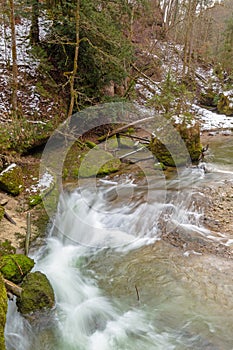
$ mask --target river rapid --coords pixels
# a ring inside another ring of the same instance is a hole
[[[233,275],[233,261],[214,254],[205,254],[185,246],[177,247],[162,239],[163,233],[186,232],[193,237],[211,241],[217,237],[204,225],[203,216],[204,188],[213,186],[224,185],[225,181],[231,182],[233,171],[232,157],[233,153],[233,137],[228,137],[224,141],[208,140],[210,144],[209,155],[201,166],[181,169],[179,174],[172,174],[167,177],[160,171],[151,180],[149,175],[140,181],[136,181],[133,174],[85,183],[80,187],[62,194],[54,220],[49,230],[46,244],[33,257],[36,261],[35,269],[45,273],[53,286],[56,297],[56,306],[51,315],[47,315],[29,322],[18,314],[14,302],[9,301],[6,330],[5,331],[7,350],[40,350],[44,349],[71,350],[131,350],[140,349],[151,350],[188,349],[229,350],[233,349]]]

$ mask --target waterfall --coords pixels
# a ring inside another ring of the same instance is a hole
[[[45,246],[40,249],[33,257],[36,261],[35,270],[39,270],[46,274],[52,285],[56,296],[56,306],[52,320],[48,320],[45,325],[30,323],[19,315],[13,302],[9,302],[8,319],[5,333],[7,350],[40,350],[44,349],[73,350],[131,350],[139,349],[152,350],[177,349],[177,344],[187,341],[177,336],[177,330],[172,330],[168,328],[161,330],[156,324],[156,307],[153,313],[144,305],[139,303],[133,306],[108,296],[99,288],[97,279],[84,269],[85,261],[105,250],[118,252],[123,254],[159,240],[159,231],[158,222],[163,212],[170,209],[178,221],[182,219],[182,224],[190,221],[190,210],[181,205],[177,207],[176,203],[169,203],[165,200],[161,201],[161,191],[157,188],[147,201],[146,187],[135,185],[131,180],[119,185],[106,182],[101,184],[98,189],[89,187],[78,189],[70,193],[64,193],[61,198],[58,207],[56,216]],[[186,349],[187,344],[178,348]]]

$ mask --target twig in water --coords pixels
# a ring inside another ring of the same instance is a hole
[[[140,298],[138,289],[136,285],[135,286],[137,296],[137,300],[140,301]]]

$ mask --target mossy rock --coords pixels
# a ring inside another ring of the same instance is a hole
[[[216,107],[219,99],[219,95],[215,91],[211,89],[207,89],[207,91],[206,92],[202,92],[200,96],[200,103],[205,106],[214,107]]]
[[[4,207],[0,205],[0,221],[3,219],[5,211]]]
[[[7,305],[7,296],[5,287],[3,279],[1,273],[0,276],[0,348],[1,350],[5,350],[4,331],[6,321]]]
[[[188,121],[184,119],[184,120],[179,123],[172,123],[172,121],[166,125],[166,128],[161,129],[158,136],[152,138],[150,143],[149,148],[156,158],[158,162],[162,163],[166,166],[174,167],[186,165],[190,160],[193,162],[197,162],[201,154],[202,147],[200,141],[200,131],[199,124],[195,123],[193,125],[192,121]]]
[[[14,196],[16,196],[21,193],[24,187],[23,174],[22,169],[18,166],[15,164],[11,164],[11,165],[0,173],[0,189]]]
[[[217,105],[218,112],[224,114],[228,116],[233,116],[233,90],[228,92],[223,92],[220,96],[220,98]]]
[[[30,208],[31,208],[41,203],[42,202],[42,198],[40,194],[36,194],[29,197],[29,204]]]
[[[111,153],[103,151],[104,150],[94,148],[84,155],[81,164],[79,168],[78,175],[80,177],[86,178],[89,177],[105,175],[118,171],[121,165],[121,161],[117,158],[113,157]]]
[[[12,254],[8,255],[5,255],[0,258],[0,270],[3,276],[7,279],[17,284],[21,282],[22,282],[23,278],[30,272],[34,265],[34,260],[22,254]]]
[[[23,289],[20,297],[17,297],[17,303],[18,311],[22,313],[23,315],[27,315],[39,311],[43,311],[54,308],[55,303],[55,298],[53,289],[49,281],[45,275],[38,271],[33,273],[29,273],[24,279],[21,285],[22,289]]]

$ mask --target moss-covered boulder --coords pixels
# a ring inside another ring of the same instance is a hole
[[[202,148],[200,141],[200,131],[199,124],[192,120],[183,118],[172,119],[167,123],[165,127],[161,127],[155,136],[152,137],[149,147],[151,151],[159,162],[167,166],[175,167],[184,165],[191,161],[193,162],[197,161],[200,157]]]
[[[34,265],[34,260],[22,254],[11,254],[9,255],[5,255],[0,258],[0,271],[4,277],[5,278],[17,284],[21,282],[22,282],[23,278],[30,272]]]
[[[220,95],[220,97],[217,106],[218,112],[229,116],[233,116],[233,90],[228,91],[224,92]]]
[[[17,305],[18,309],[23,315],[27,315],[39,311],[43,311],[54,308],[55,302],[55,298],[52,286],[46,276],[38,271],[33,273],[29,273],[24,279],[21,285],[22,289],[23,289],[20,297],[17,297]]]
[[[20,167],[13,163],[5,169],[0,173],[0,189],[1,189],[6,192],[15,196],[19,194],[20,194],[23,189],[24,185],[22,169]]]
[[[7,305],[7,296],[5,287],[3,279],[1,273],[0,276],[0,348],[1,350],[5,350],[4,331],[6,321]]]
[[[88,177],[98,176],[105,175],[118,171],[120,167],[121,163],[121,161],[117,158],[113,157],[111,153],[105,151],[97,148],[93,148],[83,156],[79,169],[78,174],[79,177],[87,178]]]

